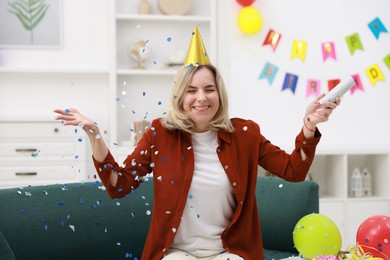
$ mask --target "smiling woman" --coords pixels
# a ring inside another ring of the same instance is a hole
[[[323,95],[318,97],[307,107],[304,117],[306,121],[296,138],[294,151],[289,154],[272,144],[262,135],[258,124],[250,120],[229,117],[226,88],[218,71],[210,62],[196,25],[185,64],[177,73],[171,96],[170,109],[164,118],[155,118],[134,149],[127,157],[121,167],[116,161],[101,136],[99,125],[73,108],[66,110],[56,109],[57,120],[63,120],[64,125],[81,126],[88,136],[92,146],[94,165],[99,176],[111,198],[121,198],[137,189],[151,172],[154,180],[154,201],[152,213],[152,219],[143,253],[142,259],[162,259],[167,260],[204,258],[209,259],[265,259],[255,194],[258,165],[286,180],[298,182],[304,180],[314,158],[315,150],[321,135],[316,127],[318,123],[326,122],[333,111],[340,103],[339,97],[334,103],[326,102],[322,106],[318,101]]]

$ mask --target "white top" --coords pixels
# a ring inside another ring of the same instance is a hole
[[[176,233],[172,246],[172,248],[182,250],[194,256],[210,256],[224,251],[220,236],[231,220],[236,204],[233,191],[231,185],[219,160],[216,150],[218,146],[216,130],[202,133],[196,133],[192,134],[192,138],[195,161],[194,173],[186,204],[180,225]]]

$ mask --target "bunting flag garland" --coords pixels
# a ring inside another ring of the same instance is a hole
[[[366,74],[367,74],[372,85],[373,86],[375,86],[377,81],[380,80],[385,80],[384,76],[381,71],[379,66],[376,64],[374,64],[366,69]]]
[[[341,80],[339,79],[332,79],[328,80],[328,91],[331,91],[336,85],[340,83]]]
[[[306,97],[308,97],[312,95],[317,96],[321,95],[320,94],[320,80],[314,79],[308,79],[307,82],[306,93]]]
[[[345,38],[349,49],[352,56],[354,54],[355,50],[359,49],[364,51],[363,46],[358,33],[353,33],[355,34],[350,35]]]
[[[390,54],[386,55],[388,56],[385,56],[383,60],[387,67],[390,69]]]
[[[271,46],[274,52],[275,51],[282,36],[281,34],[277,32],[272,29],[270,29],[263,43],[263,46],[267,45],[271,45]]]
[[[350,89],[351,94],[353,95],[355,91],[360,90],[360,91],[364,91],[363,87],[359,74],[355,74],[353,75],[352,76],[352,77],[356,84]]]
[[[268,62],[266,62],[265,66],[264,66],[262,71],[259,77],[259,79],[263,79],[263,78],[267,79],[270,85],[272,85],[274,79],[277,73],[278,69],[276,66]]]
[[[306,97],[313,96],[318,96],[324,91],[323,86],[326,83],[329,91],[335,87],[340,82],[340,78],[328,79],[322,79],[308,78],[306,82]],[[266,79],[271,86],[278,73],[280,74],[280,68],[276,65],[266,60],[258,79]],[[308,43],[300,40],[294,40],[291,51],[290,59],[299,58],[304,62],[305,61]],[[374,87],[379,80],[384,81],[385,77],[377,63],[370,66],[366,66],[365,73],[369,79],[370,83]],[[345,38],[351,56],[354,54],[356,50],[360,50],[364,51],[363,45],[358,32],[345,36]],[[335,42],[333,41],[321,42],[322,60],[324,62],[331,58],[337,61]],[[275,53],[279,44],[282,34],[270,28],[263,43],[263,46],[270,45]],[[290,89],[294,95],[298,83],[299,75],[295,75],[290,73],[284,72],[284,79],[281,91]],[[378,17],[377,17],[367,24],[374,36],[378,40],[381,33],[388,33],[387,29]],[[356,85],[349,90],[351,95],[358,91],[364,92],[365,90],[361,78],[364,72],[351,75],[356,83]],[[387,55],[383,57],[383,61],[388,69],[390,70],[390,52]],[[324,84],[323,81],[327,82]]]
[[[381,32],[387,33],[388,32],[387,30],[381,21],[377,16],[373,21],[371,21],[368,25],[374,35],[376,39],[379,39],[379,36]]]
[[[293,47],[291,53],[291,59],[298,57],[304,62],[306,54],[307,44],[307,43],[303,41],[295,40],[293,43]]]
[[[282,91],[288,89],[290,89],[295,95],[295,92],[298,80],[298,76],[297,75],[289,74],[291,73],[286,73],[282,89]]]
[[[325,61],[329,58],[334,58],[332,59],[336,60],[336,53],[335,49],[334,42],[325,42],[321,44],[322,51],[323,61]]]

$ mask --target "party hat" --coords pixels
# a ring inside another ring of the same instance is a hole
[[[197,25],[195,25],[190,44],[187,54],[184,66],[194,66],[210,64],[210,61],[200,33],[199,33]]]

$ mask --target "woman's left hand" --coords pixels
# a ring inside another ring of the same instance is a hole
[[[310,129],[315,129],[317,125],[317,124],[328,121],[328,120],[334,109],[336,109],[339,104],[341,103],[341,100],[338,96],[335,101],[336,102],[324,102],[322,105],[319,101],[319,100],[326,95],[324,93],[313,100],[309,105],[306,110],[305,116],[304,119],[304,124]]]

